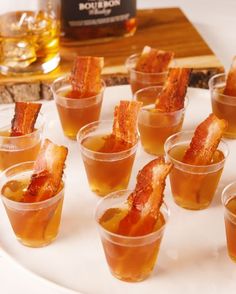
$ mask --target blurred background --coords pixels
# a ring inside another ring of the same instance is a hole
[[[180,7],[195,26],[216,54],[224,66],[229,67],[232,57],[235,53],[236,43],[236,35],[233,30],[236,26],[236,19],[235,15],[236,7],[236,1],[234,0],[217,1],[213,0],[148,0],[137,0],[137,8],[149,8],[176,7]],[[26,3],[31,10],[34,6],[34,1],[22,0],[15,0],[18,6]],[[6,11],[12,3],[1,0],[0,8],[2,14],[5,7]]]

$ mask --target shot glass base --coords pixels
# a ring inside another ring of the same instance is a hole
[[[164,153],[164,149],[162,150],[159,149],[155,150],[154,150],[150,148],[145,148],[143,145],[143,150],[147,153],[154,156],[159,156],[164,155],[165,151]]]
[[[128,183],[125,185],[120,186],[122,185],[120,185],[112,188],[108,187],[103,187],[91,186],[90,184],[90,188],[92,192],[96,194],[96,195],[100,197],[104,197],[109,194],[117,191],[127,189]]]
[[[137,277],[124,277],[110,270],[111,274],[116,278],[124,282],[135,283],[143,281],[149,277],[151,273],[145,274],[146,275],[141,275]]]
[[[236,263],[236,255],[230,254],[228,251],[228,255],[233,262]]]
[[[201,203],[196,203],[184,201],[181,199],[177,197],[174,197],[174,200],[175,202],[178,206],[183,208],[187,210],[203,210],[209,207],[209,206],[211,202]]]
[[[65,137],[66,137],[71,140],[76,141],[76,137],[77,133],[75,134],[63,132]]]
[[[223,136],[225,137],[223,138],[232,139],[236,139],[236,133],[227,132],[226,133],[225,132]]]
[[[19,236],[17,239],[19,243],[27,247],[35,248],[39,248],[44,247],[52,243],[57,237],[56,235],[55,237],[49,240],[43,241],[39,242],[41,241],[33,241],[19,238]]]

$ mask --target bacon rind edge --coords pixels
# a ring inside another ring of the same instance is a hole
[[[189,147],[186,151],[183,158],[183,162],[188,164],[201,165],[205,165],[210,164],[211,161],[225,130],[227,127],[227,121],[218,118],[212,113],[197,127],[195,131]]]

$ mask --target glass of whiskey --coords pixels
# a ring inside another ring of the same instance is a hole
[[[82,128],[77,135],[77,140],[79,144],[88,180],[91,190],[100,196],[104,196],[114,191],[126,189],[128,185],[135,157],[138,144],[138,136],[136,142],[133,146],[131,143],[124,144],[123,141],[116,141],[114,146],[114,141],[110,135],[112,130],[112,121],[106,120],[91,123]]]
[[[183,131],[173,135],[167,139],[164,146],[165,152],[168,159],[174,165],[169,175],[172,194],[177,205],[186,209],[193,210],[198,210],[206,208],[209,206],[214,196],[223,171],[224,165],[229,152],[228,145],[222,139],[220,142],[218,148],[214,154],[211,163],[208,165],[195,165],[183,163],[182,160],[186,150],[190,143],[194,133],[193,131]]]
[[[224,212],[225,226],[226,234],[227,246],[228,254],[233,261],[236,262],[236,237],[235,239],[236,233],[236,182],[233,182],[226,186],[223,191],[221,200],[224,207]]]
[[[213,113],[219,118],[221,118],[225,119],[228,123],[228,128],[227,128],[225,133],[224,134],[225,137],[233,139],[236,139],[236,97],[223,94],[224,88],[226,84],[226,74],[217,74],[211,78],[209,82],[209,86],[211,94],[211,100]]]
[[[60,61],[59,52],[59,38],[60,32],[59,7],[57,1],[49,0],[38,0],[25,2],[9,0],[6,5],[4,3],[0,5],[0,53],[0,72],[3,74],[21,74],[46,73],[51,71],[57,67]]]
[[[160,209],[160,216],[155,226],[155,230],[151,233],[139,236],[128,236],[114,233],[114,229],[119,225],[119,221],[126,215],[128,207],[127,197],[133,192],[129,190],[124,190],[111,193],[99,202],[95,210],[95,219],[98,225],[99,233],[105,255],[111,274],[118,279],[129,282],[138,282],[147,278],[152,272],[155,266],[164,232],[169,216],[169,210],[165,203],[163,203]]]
[[[5,170],[0,177],[0,187],[1,197],[13,230],[19,242],[26,246],[33,247],[41,247],[50,244],[57,236],[60,224],[64,193],[64,180],[62,180],[60,189],[56,195],[46,200],[35,202],[23,202],[23,193],[28,187],[33,170],[34,162],[30,161],[31,162],[26,162],[15,165]]]
[[[65,136],[71,139],[76,140],[76,136],[79,130],[84,126],[92,122],[99,120],[105,87],[105,84],[102,80],[102,87],[101,92],[94,96],[83,98],[68,98],[67,95],[71,93],[72,87],[68,76],[59,78],[53,82],[52,86],[52,90],[54,98],[57,108],[62,128]]]
[[[129,76],[129,81],[133,95],[137,91],[144,88],[154,86],[162,86],[167,78],[168,72],[169,71],[157,73],[149,73],[137,71],[135,68],[138,60],[139,59],[141,54],[139,52],[138,54],[134,54],[128,57],[125,63],[125,66],[128,72]]]
[[[11,166],[22,162],[35,160],[38,154],[40,148],[43,135],[44,124],[44,120],[42,115],[40,112],[35,125],[35,129],[32,133],[20,136],[10,136],[11,125],[9,119],[14,116],[14,106],[10,106],[6,107],[0,111],[0,118],[1,116],[0,125],[0,172]]]
[[[179,110],[170,112],[161,112],[156,109],[154,104],[156,99],[162,88],[161,86],[155,86],[151,87],[145,88],[135,92],[134,99],[138,101],[142,101],[145,106],[141,108],[138,118],[138,126],[140,137],[141,143],[145,151],[150,154],[157,155],[164,155],[164,144],[167,138],[172,135],[180,131],[184,120],[185,107]]]

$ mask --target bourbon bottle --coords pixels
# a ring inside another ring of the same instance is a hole
[[[105,40],[113,38],[132,35],[135,33],[137,25],[136,18],[136,0],[61,0],[61,15],[62,31],[65,38],[75,40],[79,42],[98,42],[102,39]]]

